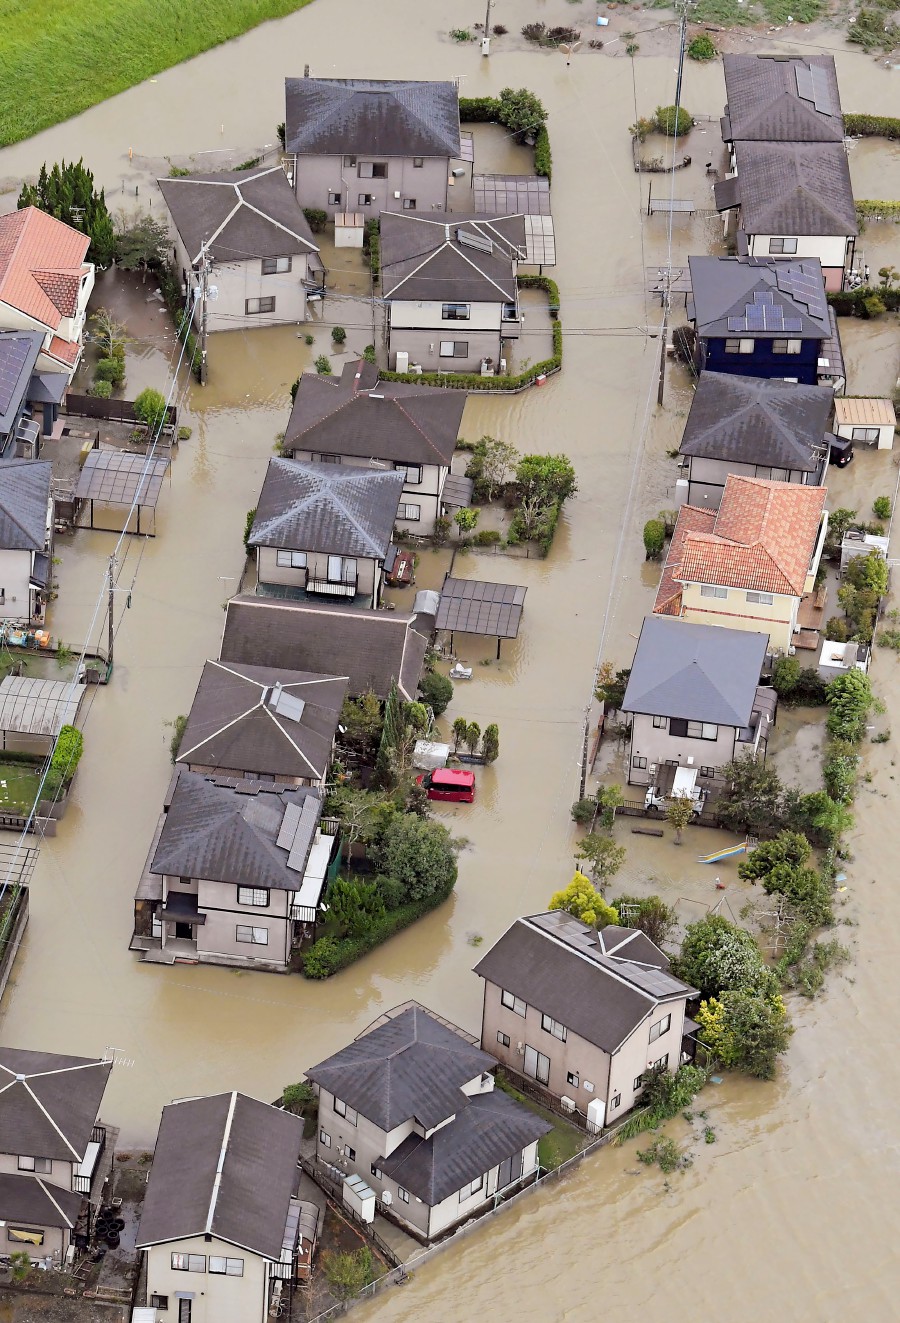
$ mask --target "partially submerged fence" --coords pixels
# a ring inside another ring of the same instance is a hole
[[[105,399],[98,397],[73,394],[69,392],[66,396],[63,411],[65,415],[103,419],[107,421],[137,424],[141,422],[134,410],[134,403],[128,400],[111,398]],[[166,408],[165,424],[177,428],[177,407],[169,404]]]

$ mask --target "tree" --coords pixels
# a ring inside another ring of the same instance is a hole
[[[386,802],[382,796],[360,789],[342,786],[334,791],[332,797],[333,809],[341,823],[341,833],[346,851],[345,858],[349,864],[353,845],[359,840],[367,840],[374,826],[378,809]]]
[[[580,843],[576,852],[576,858],[587,862],[593,879],[601,889],[620,869],[626,857],[626,849],[616,844],[610,836],[592,833],[584,837]]]
[[[422,702],[412,701],[405,704],[403,708],[403,717],[408,729],[410,729],[418,736],[424,735],[427,731],[430,723],[428,709]]]
[[[583,874],[577,871],[566,888],[552,895],[548,907],[550,911],[563,910],[592,927],[601,928],[619,923],[618,911],[606,903],[587,877]]]
[[[873,547],[867,554],[852,557],[847,566],[844,580],[858,590],[872,592],[879,598],[886,592],[888,584],[888,565],[882,553],[877,547]]]
[[[890,496],[882,495],[874,499],[873,504],[873,512],[878,520],[889,520],[892,512],[892,505]]]
[[[331,1294],[341,1301],[350,1300],[374,1280],[374,1263],[371,1251],[365,1245],[354,1251],[325,1251],[322,1255],[322,1263]]]
[[[107,308],[100,307],[91,313],[88,320],[94,325],[94,339],[102,357],[124,357],[125,348],[130,339],[124,327]]]
[[[166,401],[162,393],[148,386],[137,395],[133,406],[137,418],[146,425],[150,434],[154,434],[161,428],[166,416]]]
[[[824,556],[834,556],[839,552],[840,546],[845,535],[853,525],[857,517],[857,510],[841,507],[830,513],[823,551]]]
[[[9,1262],[12,1278],[15,1283],[24,1282],[30,1274],[33,1266],[28,1251],[21,1250],[10,1253]]]
[[[773,686],[780,700],[784,699],[795,690],[799,681],[801,672],[801,665],[796,657],[788,656],[782,656],[775,662],[773,670]]]
[[[693,125],[693,119],[690,113],[682,105],[677,108],[673,105],[663,107],[659,105],[656,109],[655,119],[658,130],[668,136],[673,136],[677,133],[678,137],[682,137],[688,133]]]
[[[641,931],[653,942],[661,948],[665,946],[677,924],[676,911],[657,895],[646,897],[624,895],[615,899],[613,903],[619,914],[619,921],[623,926]]]
[[[457,510],[453,516],[454,522],[457,527],[460,538],[464,535],[473,531],[479,519],[479,511],[471,508],[464,507]]]
[[[577,492],[577,482],[575,472],[570,460],[563,454],[551,455],[526,455],[520,459],[515,472],[516,481],[521,485],[525,499],[536,496],[547,505],[557,501],[563,502]]]
[[[426,671],[421,678],[418,688],[425,701],[431,708],[435,717],[441,716],[452,700],[454,690],[452,682],[444,675],[436,671]]]
[[[804,795],[799,803],[803,817],[804,829],[816,843],[828,847],[834,847],[841,838],[853,829],[854,817],[846,805],[837,802],[824,790]]]
[[[724,991],[720,997],[702,1001],[696,1017],[701,1027],[700,1037],[723,1066],[763,1079],[770,1079],[774,1076],[777,1057],[786,1051],[793,1031],[781,996],[762,997],[745,990]]]
[[[365,764],[372,765],[376,759],[383,726],[381,702],[370,688],[356,697],[346,697],[342,705],[339,723],[338,740],[340,746]]]
[[[624,804],[624,796],[621,788],[617,783],[599,787],[597,794],[597,801],[600,825],[604,831],[611,832],[614,825],[616,810]]]
[[[473,721],[467,725],[464,741],[471,754],[474,755],[481,737],[481,729],[478,723]]]
[[[526,88],[514,89],[506,87],[500,91],[498,118],[502,125],[510,130],[517,139],[536,135],[547,119],[547,112],[536,95]]]
[[[514,471],[520,456],[515,447],[507,442],[485,435],[475,445],[470,463],[467,467],[466,474],[475,480],[475,491],[479,498],[489,501],[494,499],[505,484],[509,474]]]
[[[598,808],[597,800],[586,796],[573,803],[571,810],[572,819],[578,826],[586,826],[592,824]]]
[[[398,881],[404,888],[406,901],[417,901],[439,894],[448,894],[455,884],[457,873],[456,846],[446,828],[440,823],[402,814],[393,817],[386,829],[378,853],[380,870]]]
[[[785,824],[786,791],[775,769],[746,753],[726,766],[724,772],[727,788],[716,806],[717,817],[724,828],[760,836],[768,835],[781,829]]]
[[[718,915],[708,915],[703,919],[688,925],[677,962],[677,976],[696,988],[704,998],[717,997],[724,991],[748,990],[755,993],[769,990],[777,985],[773,973],[766,967],[756,941],[748,931]]]
[[[776,866],[786,864],[796,867],[805,863],[811,852],[809,843],[801,833],[782,831],[773,839],[761,843],[746,856],[738,865],[738,874],[743,880],[763,881]]]
[[[643,539],[645,550],[645,559],[654,560],[660,558],[665,542],[665,523],[659,519],[651,519],[645,523],[643,531]]]
[[[499,755],[499,729],[497,723],[492,723],[488,725],[483,734],[481,751],[485,761],[488,765],[494,763]]]
[[[461,743],[465,742],[466,737],[468,730],[468,723],[465,717],[460,716],[454,720],[452,728],[452,733],[454,741],[454,753],[458,752]]]
[[[389,789],[397,785],[409,771],[417,733],[407,722],[396,681],[392,681],[385,707],[384,720],[375,770],[377,781],[383,787]]]
[[[80,158],[77,163],[55,163],[48,173],[46,164],[42,165],[36,185],[23,184],[17,203],[19,209],[33,205],[90,237],[87,259],[102,268],[109,266],[115,255],[116,240],[111,217],[106,206],[104,190],[95,191],[93,173],[84,167]]]
[[[830,710],[827,722],[827,731],[834,737],[857,743],[864,737],[866,718],[874,703],[874,698],[868,676],[859,670],[852,669],[832,680],[827,687],[826,698]]]
[[[834,920],[828,886],[814,868],[805,866],[812,850],[806,837],[797,832],[783,831],[775,839],[760,844],[739,864],[738,873],[744,879],[760,883],[767,894],[778,894],[786,896],[809,924],[820,925]]]
[[[331,916],[341,929],[341,934],[354,938],[362,937],[373,924],[385,914],[384,900],[375,883],[345,879],[338,877],[328,886],[326,901]]]
[[[621,669],[614,672],[611,662],[604,662],[599,668],[595,690],[595,696],[598,700],[603,702],[608,709],[617,710],[621,708],[630,675],[630,668]]]
[[[146,278],[147,269],[157,269],[166,265],[169,247],[168,229],[165,223],[156,219],[148,213],[141,212],[134,216],[128,216],[122,210],[117,217],[115,257],[118,265],[127,270],[141,270]]]
[[[250,538],[255,520],[257,507],[255,507],[247,512],[245,519],[245,524],[243,536],[243,543],[245,547],[245,553],[249,556],[251,552]]]
[[[281,1098],[282,1108],[294,1115],[302,1115],[315,1103],[316,1097],[315,1091],[312,1085],[304,1080],[284,1087]]]
[[[681,845],[683,830],[690,822],[693,810],[693,799],[688,795],[679,794],[668,798],[665,811],[666,819],[675,831],[675,844]]]

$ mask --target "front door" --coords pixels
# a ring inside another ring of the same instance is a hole
[[[512,1155],[502,1162],[499,1167],[497,1188],[499,1192],[521,1178],[523,1169],[523,1154],[521,1151]]]
[[[193,929],[191,923],[181,922],[176,922],[175,927],[175,938],[190,940],[193,938]],[[181,1303],[187,1303],[189,1308],[190,1301]],[[185,1316],[189,1318],[189,1313]]]
[[[192,1302],[190,1299],[180,1298],[178,1304],[178,1323],[191,1323],[191,1310]]]

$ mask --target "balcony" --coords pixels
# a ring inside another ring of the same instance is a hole
[[[93,1125],[90,1140],[82,1160],[75,1169],[73,1176],[72,1187],[75,1192],[89,1197],[93,1180],[106,1145],[106,1129],[101,1125]]]
[[[353,599],[357,592],[357,577],[344,574],[338,579],[316,577],[309,575],[306,581],[306,589],[307,593]]]

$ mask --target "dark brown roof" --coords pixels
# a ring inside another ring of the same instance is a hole
[[[842,143],[740,142],[734,144],[741,229],[748,235],[811,236],[849,236],[858,234],[856,210],[846,151]]]
[[[341,707],[349,683],[347,678],[269,667],[247,666],[208,660],[204,667],[180,745],[177,762],[232,770],[247,776],[282,775],[316,780],[324,776],[328,768]],[[302,700],[302,711],[290,699]]]
[[[391,156],[416,156],[458,159],[461,153],[458,96],[456,83],[353,79],[286,78],[285,83],[286,105],[286,148],[289,153],[328,155],[349,153]]]
[[[54,1184],[51,1180],[27,1174],[0,1173],[0,1217],[7,1223],[18,1223],[30,1227],[57,1227],[73,1229],[77,1221],[82,1203],[82,1195]]]
[[[527,587],[447,577],[442,585],[435,628],[499,638],[514,638],[518,635]]]
[[[680,446],[680,454],[743,464],[756,464],[798,471],[815,472],[821,463],[828,418],[834,402],[834,392],[828,388],[714,372],[702,372],[696,387]]]
[[[249,539],[249,545],[312,551],[356,557],[383,559],[389,547],[406,473],[395,471],[372,470],[359,466],[299,462],[291,459],[273,458],[269,463]]]
[[[398,382],[379,382],[376,369],[361,360],[345,365],[341,378],[308,373],[302,375],[283,442],[284,452],[296,449],[382,461],[449,466],[454,453],[467,397],[465,392]]]
[[[317,252],[318,248],[302,209],[281,167],[226,172],[157,180],[173,221],[192,262],[199,258],[202,244],[206,240],[212,260],[222,263]]]
[[[83,1158],[97,1117],[112,1065],[111,1061],[0,1047],[0,1152],[80,1162]]]
[[[525,225],[523,216],[491,217],[483,216],[469,217],[440,212],[386,212],[381,213],[381,257],[383,294],[389,299],[508,303],[517,301],[515,262],[525,258]]]
[[[242,664],[296,667],[323,672],[341,670],[349,675],[349,692],[355,696],[371,688],[380,698],[387,698],[393,679],[397,681],[403,697],[412,701],[416,693],[428,640],[414,628],[415,617],[399,612],[367,611],[356,608],[274,600],[247,595],[232,598],[228,603],[220,660]]]
[[[138,1248],[204,1234],[209,1234],[273,1260],[279,1260],[304,1128],[301,1119],[236,1092],[172,1103],[163,1110],[137,1238]]]
[[[723,60],[727,100],[727,114],[723,134],[727,140],[760,140],[792,142],[840,142],[844,134],[837,76],[833,56],[785,57],[725,54]]]

